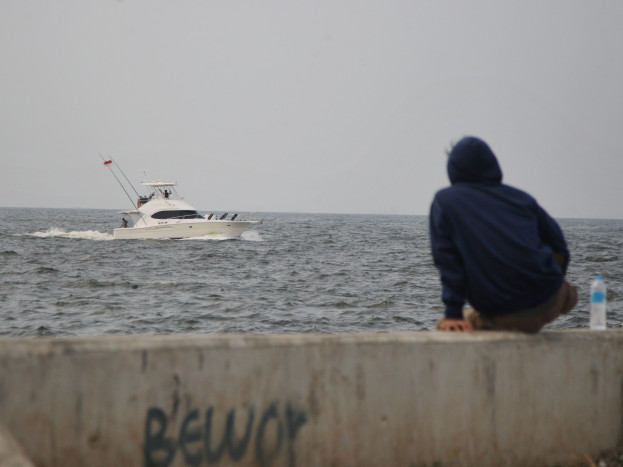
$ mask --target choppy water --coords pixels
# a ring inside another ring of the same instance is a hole
[[[370,332],[432,329],[443,311],[438,274],[431,261],[426,216],[321,215],[315,214],[258,214],[242,218],[263,218],[263,223],[237,240],[113,240],[108,229],[119,225],[119,217],[114,210],[0,208],[0,336],[215,333],[247,333]],[[560,220],[572,253],[569,280],[580,288],[580,302],[572,313],[549,326],[556,328],[586,327],[588,323],[588,296],[591,279],[596,272],[604,275],[609,288],[608,319],[610,327],[623,325],[623,307],[620,291],[623,285],[623,220],[564,220]]]

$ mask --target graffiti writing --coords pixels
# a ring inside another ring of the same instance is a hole
[[[283,453],[287,453],[290,465],[295,466],[294,442],[300,429],[307,421],[306,412],[295,409],[289,402],[280,410],[279,403],[273,402],[256,417],[255,409],[251,407],[246,409],[246,414],[236,418],[236,409],[230,409],[227,413],[224,423],[218,424],[214,422],[215,410],[212,405],[202,415],[198,409],[191,410],[183,419],[177,437],[167,434],[167,417],[164,411],[156,406],[148,409],[145,421],[145,436],[144,453],[145,467],[168,467],[173,461],[177,452],[180,451],[186,465],[198,466],[205,462],[209,465],[216,465],[227,455],[232,462],[240,461],[247,452],[254,456],[259,465],[266,466]],[[241,428],[235,429],[236,420],[244,420]]]

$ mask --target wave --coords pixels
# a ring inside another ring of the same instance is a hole
[[[216,241],[235,240],[235,238],[222,234],[208,234],[204,236],[200,236],[190,237],[180,239],[180,240],[185,241]]]
[[[590,255],[585,257],[585,261],[590,262],[600,263],[605,262],[611,262],[618,261],[620,257],[616,256],[590,256]]]
[[[250,230],[243,232],[241,235],[241,239],[248,241],[263,241],[263,240],[260,234],[257,230]]]
[[[114,238],[112,234],[106,232],[102,232],[94,230],[78,231],[66,231],[62,229],[54,227],[46,231],[38,231],[33,233],[25,234],[26,235],[42,238],[62,238],[104,241],[113,240]],[[215,241],[232,240],[232,237],[220,234],[211,234],[204,236],[187,238],[182,240],[197,241],[195,240],[204,241],[208,240]],[[246,241],[263,241],[258,231],[252,231],[243,232],[239,239]],[[0,254],[10,254],[15,252],[0,252]]]
[[[35,270],[35,273],[40,274],[54,273],[58,273],[59,272],[57,269],[49,267],[40,267]]]
[[[102,241],[107,240],[111,240],[114,238],[111,234],[94,230],[80,231],[70,231],[68,232],[62,229],[56,228],[52,228],[44,232],[35,232],[27,235],[29,235],[40,238],[59,238],[80,239]]]
[[[204,241],[209,240],[213,241],[234,240],[238,239],[222,234],[209,234],[204,236],[190,237],[181,240],[190,241]],[[249,230],[242,233],[239,239],[245,241],[263,241],[258,231],[253,230]]]

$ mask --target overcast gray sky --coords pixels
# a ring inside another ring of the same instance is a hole
[[[187,201],[202,210],[426,214],[435,191],[447,184],[445,147],[465,134],[485,138],[499,158],[506,183],[528,191],[555,217],[623,217],[623,1],[537,0],[508,1],[274,0],[3,0],[0,4],[0,180],[4,206],[45,207],[128,208],[129,202],[99,158],[100,153],[114,158],[133,182],[159,178],[177,180]]]

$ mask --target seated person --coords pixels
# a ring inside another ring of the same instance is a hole
[[[567,313],[577,304],[577,289],[569,285],[564,279],[570,256],[562,231],[559,226],[529,194],[502,183],[502,173],[495,155],[485,142],[475,137],[464,137],[452,148],[446,165],[451,186],[437,192],[432,203],[429,216],[430,238],[434,262],[440,273],[445,314],[436,327],[441,330],[467,331],[476,329],[513,330],[535,333],[562,313]],[[467,300],[472,307],[464,313],[463,307]]]

